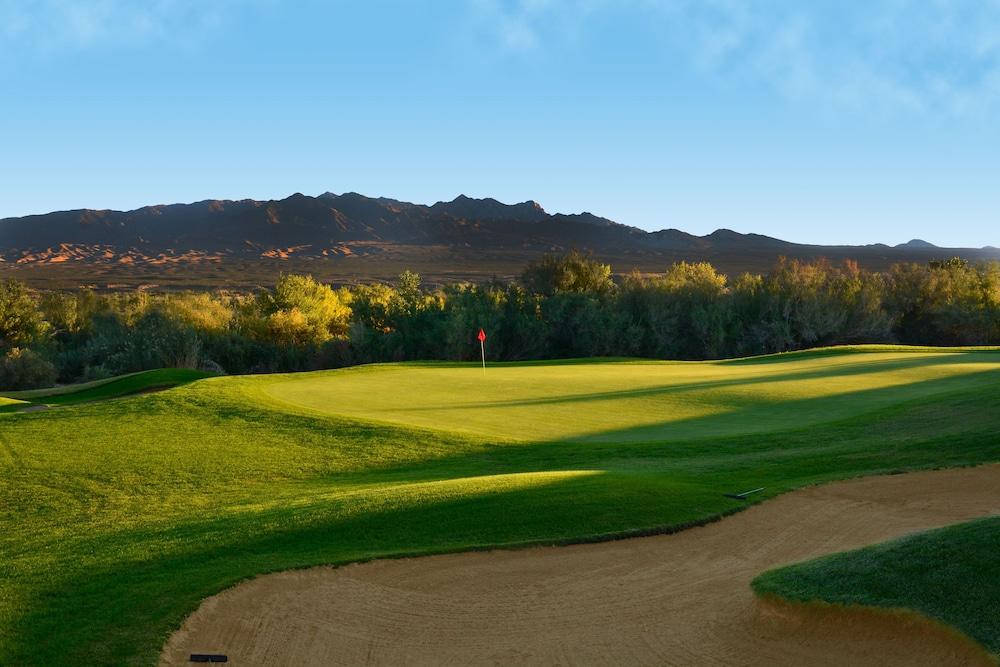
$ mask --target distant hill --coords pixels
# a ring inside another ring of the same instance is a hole
[[[82,209],[0,220],[0,271],[45,286],[91,283],[101,287],[150,283],[169,287],[194,285],[245,286],[271,281],[279,271],[307,271],[332,281],[349,282],[390,277],[404,268],[414,268],[435,282],[515,275],[529,261],[544,253],[579,248],[613,263],[616,271],[661,271],[675,260],[708,260],[729,273],[766,270],[779,257],[853,259],[877,269],[899,261],[919,261],[956,255],[975,260],[1000,257],[996,249],[946,249],[918,240],[895,246],[811,246],[724,229],[700,237],[673,228],[651,233],[589,213],[550,214],[534,201],[511,204],[460,196],[451,201],[425,205],[384,198],[327,192],[317,197],[295,194],[281,200],[210,200],[186,204],[146,206],[132,211]]]

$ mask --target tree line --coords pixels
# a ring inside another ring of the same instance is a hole
[[[488,357],[498,360],[617,356],[699,360],[780,352],[825,345],[892,342],[933,345],[986,345],[1000,343],[1000,263],[971,264],[959,258],[922,264],[900,264],[885,272],[869,272],[850,262],[780,260],[767,275],[745,274],[731,280],[707,263],[675,263],[662,274],[613,278],[611,267],[578,252],[548,256],[528,266],[518,280],[424,288],[418,275],[407,270],[392,284],[377,283],[338,289],[303,275],[282,275],[274,286],[249,293],[199,292],[154,294],[149,292],[99,293],[85,289],[68,292],[37,292],[14,280],[0,283],[0,389],[20,389],[91,380],[158,367],[193,367],[233,374],[317,369],[383,361],[476,359],[479,351],[476,334],[481,326],[488,332]]]

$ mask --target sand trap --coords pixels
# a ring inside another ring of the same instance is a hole
[[[989,514],[1000,513],[1000,465],[859,479],[790,493],[713,524],[675,534],[587,545],[437,556],[280,573],[261,577],[209,598],[170,639],[162,655],[163,665],[185,665],[191,652],[225,652],[233,665],[323,665],[346,664],[427,665],[513,664],[748,665],[950,665],[991,664],[982,652],[945,630],[913,617],[815,610],[757,601],[749,586],[754,576],[772,567]]]

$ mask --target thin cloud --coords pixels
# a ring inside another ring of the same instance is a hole
[[[571,3],[564,0],[470,0],[470,33],[476,36],[476,43],[481,45],[484,37],[486,43],[501,52],[525,55],[535,53],[556,43],[564,43],[574,40],[592,12],[605,5],[605,0],[575,0]]]
[[[566,46],[565,27],[570,24],[578,35],[597,25],[604,13],[630,12],[660,31],[663,46],[706,75],[763,85],[786,98],[869,112],[905,112],[985,115],[1000,103],[1000,0],[872,0],[864,3],[743,0],[473,0],[470,6],[480,29],[493,31],[495,48],[522,54]]]
[[[98,48],[113,48],[125,45],[140,45],[155,42],[168,42],[181,45],[190,44],[222,25],[229,12],[251,3],[255,0],[108,0],[0,0],[0,47],[5,50],[52,52]]]

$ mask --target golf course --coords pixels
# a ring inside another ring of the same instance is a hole
[[[1000,515],[912,535],[849,552],[835,554],[765,573],[752,583],[758,593],[803,602],[820,601],[836,605],[858,605],[881,608],[914,610],[960,629],[986,646],[995,654],[1000,654],[1000,635],[995,610],[1000,594],[1000,560],[997,556],[997,548],[1000,543]],[[965,595],[954,595],[955,590],[966,590]]]
[[[397,662],[401,655],[426,663],[436,647],[450,647],[446,662],[664,662],[715,662],[720,665],[767,636],[782,636],[773,623],[716,652],[696,633],[687,644],[666,644],[656,639],[676,634],[661,611],[675,584],[719,583],[675,595],[702,603],[702,618],[722,618],[722,609],[761,622],[751,581],[772,568],[997,513],[1000,505],[999,457],[1000,350],[869,346],[834,348],[723,361],[573,360],[488,365],[428,362],[372,365],[307,373],[214,377],[192,372],[155,371],[82,388],[0,398],[0,664],[181,664],[189,652],[221,653],[280,664],[304,664],[282,653],[290,645],[245,641],[246,622],[262,621],[260,637],[328,636],[299,658],[307,662]],[[434,629],[460,619],[508,632],[511,645],[533,626],[511,620],[525,610],[528,621],[561,607],[564,624],[607,628],[607,636],[627,639],[631,650],[592,641],[581,655],[522,642],[523,653],[483,654]],[[1000,645],[1000,621],[970,625],[913,596],[898,596],[881,606],[908,608],[954,627],[920,630],[916,654],[939,657],[937,631],[969,635],[968,660],[983,660]],[[880,606],[879,589],[843,595],[780,570],[762,590],[767,598]],[[956,573],[948,587],[954,606],[985,591]],[[873,651],[910,626],[887,623],[865,631]],[[851,624],[826,625],[823,650],[851,641]],[[525,607],[489,584],[535,586]],[[933,549],[908,548],[895,554],[916,569]],[[598,586],[587,607],[572,586],[583,579]],[[257,607],[286,610],[280,621],[247,616]],[[869,570],[852,579],[861,589],[880,578]],[[538,576],[516,584],[520,560]],[[403,556],[430,556],[297,572]],[[887,558],[864,560],[871,567],[897,567]],[[344,625],[327,636],[321,627],[332,618]],[[982,567],[987,550],[964,550]],[[453,553],[509,547],[543,547],[484,553]],[[420,609],[439,622],[413,623]],[[635,606],[644,616],[615,612]],[[781,653],[761,653],[774,665]]]

